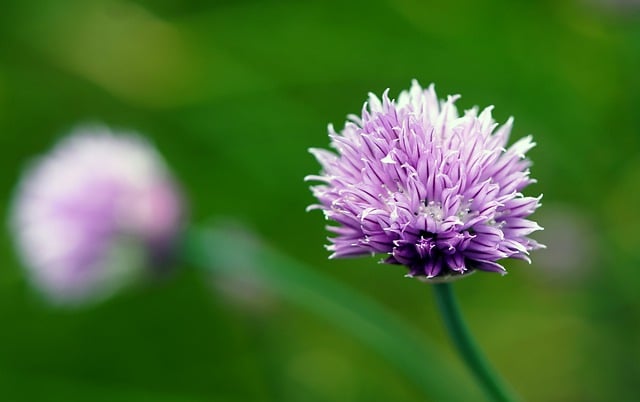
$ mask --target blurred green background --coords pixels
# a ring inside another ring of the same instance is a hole
[[[347,114],[359,112],[369,90],[379,94],[389,86],[393,98],[416,77],[425,86],[433,81],[440,96],[460,92],[459,107],[494,105],[498,122],[515,115],[514,139],[532,133],[538,145],[530,154],[537,183],[528,189],[529,196],[544,192],[543,206],[534,216],[547,230],[536,237],[550,248],[533,255],[533,265],[507,261],[508,276],[478,274],[455,285],[468,321],[488,356],[514,387],[529,401],[637,401],[640,376],[640,190],[640,5],[610,0],[517,2],[509,1],[422,2],[417,0],[350,2],[126,0],[83,1],[49,0],[23,2],[3,1],[0,13],[0,208],[6,212],[20,171],[29,158],[44,152],[77,123],[101,121],[115,128],[134,129],[150,137],[171,164],[188,197],[194,223],[227,216],[244,222],[274,247],[377,300],[438,345],[451,364],[459,365],[437,317],[429,286],[404,278],[402,268],[377,264],[375,259],[327,261],[322,214],[303,212],[313,200],[302,178],[320,169],[306,148],[327,146],[326,125],[331,122],[340,128]],[[381,357],[333,324],[273,295],[240,288],[238,284],[214,280],[186,266],[167,281],[126,291],[103,304],[72,310],[52,309],[26,283],[12,248],[10,234],[0,235],[0,399],[4,401],[319,401],[425,401],[419,390]],[[450,378],[451,386],[469,386],[469,378]]]

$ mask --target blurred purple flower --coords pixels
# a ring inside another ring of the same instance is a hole
[[[182,208],[181,197],[160,155],[140,137],[127,134],[116,134],[101,126],[90,126],[77,129],[67,138],[63,140],[47,155],[37,160],[25,173],[17,191],[10,220],[20,255],[35,284],[50,298],[61,303],[73,303],[106,296],[143,273],[145,268],[159,262],[170,253],[182,221]]]
[[[433,85],[424,90],[415,80],[410,90],[401,92],[397,101],[390,100],[386,90],[381,100],[371,93],[360,117],[351,115],[342,132],[338,133],[329,125],[331,144],[338,154],[321,149],[310,150],[323,167],[321,174],[309,176],[305,179],[322,183],[310,187],[320,204],[312,205],[308,209],[321,209],[327,218],[340,225],[326,228],[336,234],[328,248],[336,258],[380,253],[389,255],[383,262],[404,265],[409,269],[408,276],[439,280],[480,270],[505,273],[505,269],[496,261],[508,257],[528,260],[529,251],[542,246],[526,236],[542,227],[526,218],[539,207],[540,197],[525,197],[519,192],[533,181],[529,176],[530,161],[523,155],[535,145],[529,135],[505,149],[512,126],[512,118],[499,128],[492,118],[490,106],[478,114],[478,108],[468,109],[461,118],[454,103],[460,96],[449,96],[446,102],[438,100]]]

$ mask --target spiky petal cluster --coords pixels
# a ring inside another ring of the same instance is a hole
[[[338,154],[321,149],[310,149],[322,166],[321,175],[307,176],[307,180],[322,182],[311,188],[319,203],[308,208],[324,210],[326,218],[340,224],[327,229],[336,234],[328,248],[333,253],[331,257],[346,257],[367,254],[387,254],[386,263],[406,265],[410,276],[437,278],[462,275],[476,269],[504,273],[504,268],[497,261],[507,257],[529,260],[528,251],[541,247],[527,235],[542,228],[527,218],[539,205],[540,197],[524,197],[520,191],[535,180],[529,177],[530,162],[524,154],[535,145],[529,135],[505,149],[512,126],[512,118],[499,127],[492,118],[490,106],[478,114],[477,108],[469,109],[460,118],[454,103],[460,96],[449,96],[446,101],[439,101],[432,85],[424,90],[415,80],[409,91],[401,92],[396,102],[389,99],[387,89],[381,100],[371,93],[360,117],[351,115],[343,130],[339,134],[329,125],[331,144]]]
[[[20,255],[35,284],[48,297],[59,303],[77,303],[102,297],[128,282],[171,248],[182,219],[181,198],[162,159],[153,148],[140,137],[113,133],[103,126],[80,127],[55,147],[49,154],[37,160],[26,172],[18,188],[10,220]]]

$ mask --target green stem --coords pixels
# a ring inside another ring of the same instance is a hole
[[[497,373],[493,369],[480,351],[462,317],[461,312],[450,283],[438,283],[433,285],[438,308],[441,314],[446,328],[455,346],[463,359],[471,371],[475,376],[490,398],[499,402],[515,402],[520,401],[509,389]]]
[[[323,319],[341,329],[385,359],[404,377],[424,393],[427,399],[448,402],[481,400],[482,394],[463,374],[449,364],[435,343],[409,326],[374,300],[304,264],[281,253],[246,232],[231,225],[220,224],[209,228],[193,228],[186,234],[183,255],[187,263],[219,276],[233,277],[252,281],[285,300]],[[455,377],[455,383],[450,382]]]

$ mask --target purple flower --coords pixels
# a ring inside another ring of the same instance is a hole
[[[150,145],[138,136],[113,134],[106,127],[80,127],[70,136],[62,141],[47,155],[37,160],[24,175],[15,197],[10,222],[21,257],[34,283],[47,296],[57,302],[72,303],[103,297],[145,272],[146,268],[166,254],[172,246],[182,222],[182,207],[181,198],[162,159]]]
[[[326,227],[336,235],[328,247],[335,258],[372,254],[386,254],[385,263],[405,265],[409,271],[408,275],[437,280],[478,270],[505,273],[505,269],[496,261],[511,257],[529,261],[528,251],[543,247],[527,236],[542,227],[526,218],[539,207],[541,197],[525,197],[520,191],[535,181],[529,177],[530,162],[524,154],[535,145],[529,135],[505,149],[512,126],[512,117],[501,127],[492,119],[490,106],[478,114],[478,108],[468,109],[461,118],[454,103],[460,96],[449,96],[446,102],[438,100],[433,85],[425,90],[414,80],[410,90],[401,92],[397,100],[390,100],[386,90],[381,100],[371,93],[360,117],[352,115],[339,134],[329,125],[329,136],[337,154],[321,149],[310,149],[322,166],[322,174],[309,176],[305,179],[322,183],[310,187],[320,204],[312,205],[308,209],[321,209],[327,218],[339,225]]]

